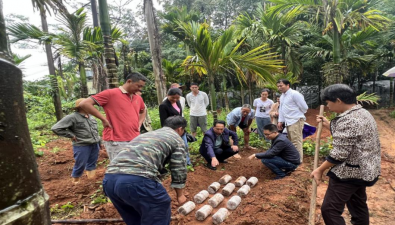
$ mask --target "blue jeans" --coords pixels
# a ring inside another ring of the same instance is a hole
[[[191,160],[190,162],[189,148],[186,136],[186,134],[185,132],[183,136],[181,136],[184,141],[186,148],[187,152],[186,159],[187,165],[192,165]]]
[[[84,171],[84,169],[88,171],[91,171],[96,169],[96,164],[98,157],[100,148],[98,143],[97,143],[85,146],[73,146],[73,148],[75,163],[72,172],[71,177],[76,178],[81,177]]]
[[[265,137],[264,136],[263,131],[265,125],[270,124],[271,124],[271,122],[270,117],[266,118],[260,117],[256,117],[256,122],[258,129],[258,133],[261,138]]]
[[[103,181],[103,191],[111,200],[111,201],[127,225],[166,225],[170,224],[171,216],[171,200],[165,188],[159,183],[153,180],[144,177],[126,174],[105,174]]]
[[[262,163],[267,167],[274,173],[278,176],[276,177],[284,177],[286,176],[286,172],[295,170],[298,166],[298,165],[292,163],[287,161],[282,158],[278,156],[273,156],[275,157],[261,159]],[[285,169],[285,173],[284,171]]]

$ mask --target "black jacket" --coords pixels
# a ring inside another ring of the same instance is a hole
[[[271,158],[275,156],[278,156],[291,163],[298,165],[300,164],[300,155],[298,151],[292,143],[285,135],[281,134],[279,134],[276,138],[272,140],[272,144],[270,149],[265,152],[261,153],[257,153],[255,156],[259,159],[267,158]]]
[[[159,107],[159,114],[162,128],[164,125],[165,120],[169,117],[178,115],[181,116],[182,114],[182,108],[180,103],[178,100],[176,103],[180,110],[180,112],[179,112],[172,106],[171,102],[167,99],[161,103]]]

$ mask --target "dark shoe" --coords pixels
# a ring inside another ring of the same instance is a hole
[[[209,164],[208,162],[205,166],[210,169],[212,170],[216,170],[216,167],[211,166],[210,162]]]
[[[277,180],[285,178],[281,176],[276,176],[273,180]]]
[[[225,160],[221,160],[223,161],[218,161],[221,163],[229,163]]]

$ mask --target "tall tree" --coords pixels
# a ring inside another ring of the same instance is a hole
[[[14,65],[2,58],[3,54],[0,57],[0,141],[0,176],[2,180],[2,185],[0,185],[0,193],[4,193],[0,199],[0,220],[5,224],[21,224],[44,225],[50,225],[51,221],[49,207],[49,197],[43,189],[40,178],[29,133],[25,111],[22,84],[22,72]],[[3,14],[3,2],[0,0],[0,52],[4,52],[6,57],[9,58],[8,43],[5,33],[5,26]]]
[[[53,99],[55,110],[56,117],[58,121],[63,117],[62,107],[60,97],[59,90],[54,63],[53,55],[50,43],[46,42],[45,45],[46,54],[50,78],[51,80],[51,85],[53,93]],[[50,7],[55,8],[55,4],[53,4],[51,0],[32,0],[32,3],[34,8],[39,10],[41,19],[42,28],[44,32],[48,33],[48,25],[46,17],[46,11],[50,12],[49,9]],[[58,5],[61,4],[57,3]]]
[[[152,57],[153,70],[155,77],[155,85],[157,90],[157,94],[158,104],[160,104],[163,100],[166,95],[166,79],[162,67],[161,53],[160,42],[160,37],[156,20],[152,0],[144,0],[144,12],[147,26],[150,49]]]
[[[96,0],[91,0],[91,7],[92,15],[93,23],[94,27],[99,27],[99,22],[97,8]]]
[[[290,17],[295,17],[302,14],[305,14],[310,17],[310,21],[322,25],[322,30],[323,34],[329,33],[332,37],[333,45],[332,57],[333,61],[332,69],[334,73],[338,73],[342,70],[339,64],[342,60],[341,39],[346,30],[351,29],[364,29],[370,26],[377,30],[381,29],[388,23],[388,19],[379,11],[375,9],[375,7],[379,1],[377,0],[319,0],[315,1],[305,0],[269,0],[277,5],[271,7],[271,10],[276,13],[287,13]],[[298,17],[304,20],[305,18],[301,16]],[[342,82],[341,78],[338,82]]]
[[[111,33],[111,29],[109,16],[107,0],[99,0],[99,12],[101,28],[103,36],[104,44],[104,55],[106,63],[107,73],[108,78],[109,88],[114,88],[118,86],[117,66],[116,63],[115,56],[115,52],[112,41]]]
[[[6,59],[10,61],[12,61],[12,59],[11,52],[9,47],[8,40],[6,32],[6,26],[4,17],[3,12],[2,10],[3,6],[2,0],[0,0],[0,58]]]

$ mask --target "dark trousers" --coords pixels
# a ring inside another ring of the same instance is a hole
[[[239,152],[234,152],[230,146],[229,147],[222,149],[224,148],[220,148],[214,149],[215,157],[216,155],[217,160],[221,162],[234,155],[238,153]],[[200,152],[201,154],[206,160],[210,165],[211,163],[211,157],[205,152]]]
[[[153,180],[144,177],[125,174],[105,174],[103,181],[103,189],[105,193],[109,198],[127,225],[166,225],[170,224],[171,214],[171,206],[170,208],[171,199],[163,186],[159,183]]]
[[[262,163],[267,167],[274,173],[279,177],[284,177],[286,176],[286,172],[295,170],[298,166],[298,165],[292,163],[287,161],[282,158],[278,156],[273,156],[275,157],[261,159]]]
[[[98,143],[97,143],[85,146],[73,146],[73,150],[75,162],[72,172],[72,177],[76,178],[81,177],[84,171],[84,169],[88,171],[91,171],[96,169],[96,164],[98,157],[100,148]]]
[[[355,185],[347,183],[342,182],[335,179],[330,178],[328,187],[321,209],[323,218],[326,225],[344,225],[346,224],[343,217],[341,216],[344,210],[345,205],[347,204],[347,207],[351,215],[351,223],[354,225],[369,225],[369,213],[367,203],[366,186],[360,185]]]

